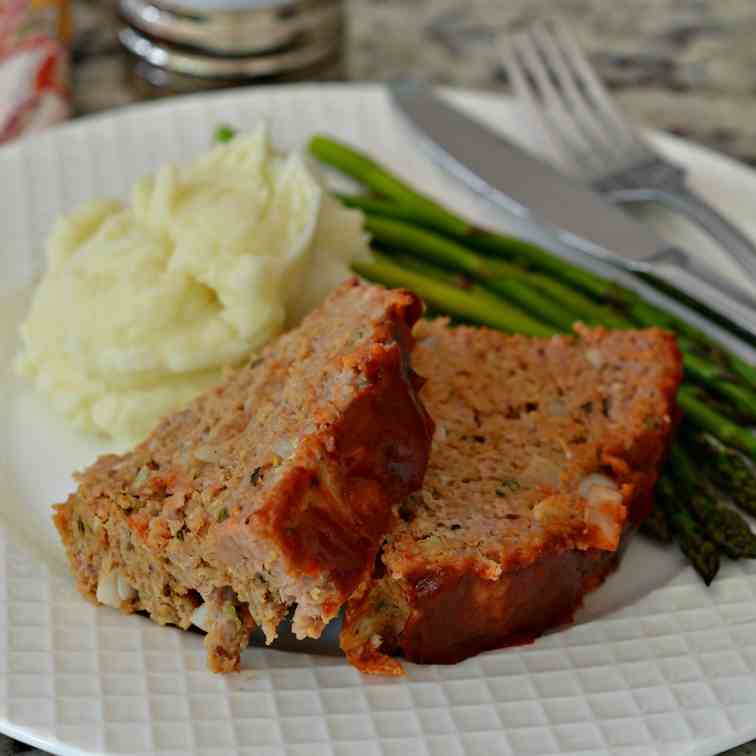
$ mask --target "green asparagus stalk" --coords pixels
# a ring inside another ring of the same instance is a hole
[[[681,343],[681,348],[683,352],[686,376],[722,397],[743,422],[756,422],[756,392],[747,387],[738,384],[731,373],[715,364],[700,357]]]
[[[367,214],[364,227],[372,234],[375,241],[394,249],[401,249],[439,264],[451,267],[469,274],[491,289],[512,298],[515,302],[529,308],[534,308],[551,323],[568,330],[577,319],[590,324],[600,323],[613,328],[631,328],[633,323],[613,313],[579,292],[541,274],[527,271],[514,264],[482,257],[459,243],[435,233],[399,220]],[[569,323],[565,316],[565,307],[574,315]]]
[[[678,342],[688,351],[706,359],[708,362],[716,364],[721,370],[729,374],[732,380],[738,380],[740,384],[748,386],[752,390],[756,390],[756,367],[735,354],[727,353],[711,342],[705,343],[701,340],[691,340],[684,334],[678,334]]]
[[[674,445],[670,451],[669,463],[671,467],[673,477],[678,484],[680,493],[684,496],[683,505],[697,518],[712,541],[717,544],[722,551],[732,558],[756,558],[756,536],[752,533],[748,524],[737,511],[719,505],[709,494],[698,475],[695,467],[680,445]]]
[[[720,563],[719,552],[715,544],[708,539],[704,531],[687,511],[680,505],[679,497],[674,485],[668,477],[662,476],[657,485],[657,504],[664,512],[681,550],[691,563],[707,585],[711,583],[719,569]]]
[[[570,285],[599,299],[604,298],[608,291],[611,295],[611,301],[616,304],[621,298],[608,282],[592,273],[550,254],[536,245],[510,236],[488,232],[457,218],[462,223],[453,231],[446,222],[436,222],[435,212],[416,212],[412,205],[405,204],[396,196],[387,195],[390,200],[350,195],[338,195],[345,205],[375,216],[382,216],[416,224],[451,236],[461,243],[497,257],[517,262],[555,276],[559,280],[564,280]],[[316,156],[323,159],[315,150],[311,142],[311,149]],[[336,163],[323,160],[334,167],[342,167]],[[370,188],[374,188],[371,181],[363,183]],[[339,145],[339,149],[352,150],[344,145]],[[348,174],[355,178],[356,174]]]
[[[360,262],[353,265],[355,271],[366,278],[390,287],[406,287],[411,289],[433,306],[460,318],[501,330],[535,336],[548,336],[554,333],[554,329],[542,324],[484,289],[476,288],[464,290],[449,283],[400,266],[383,254],[374,253],[374,259],[369,262]]]
[[[741,454],[725,446],[710,434],[699,434],[689,431],[685,433],[686,446],[692,449],[697,462],[704,466],[709,477],[723,492],[727,494],[738,507],[749,514],[756,516],[756,473]]]
[[[736,355],[728,355],[724,361],[727,366],[737,375],[747,382],[751,386],[756,386],[756,366],[749,364],[748,362]]]
[[[379,164],[350,147],[325,137],[315,136],[310,143],[310,151],[324,162],[343,171],[391,202],[358,198],[350,200],[351,204],[375,215],[383,214],[438,230],[456,238],[467,246],[531,266],[579,289],[606,303],[611,303],[616,311],[639,325],[664,327],[683,335],[703,348],[714,351],[742,378],[756,388],[756,369],[743,360],[729,355],[695,328],[657,307],[646,302],[634,292],[557,257],[535,245],[504,235],[483,230],[457,216],[396,178]]]
[[[671,297],[691,309],[699,312],[709,320],[722,328],[731,332],[742,341],[756,347],[756,340],[752,334],[739,323],[731,320],[718,312],[704,305],[659,277],[651,274],[640,274],[641,278],[656,289]]]
[[[541,274],[529,272],[516,265],[484,258],[457,242],[404,221],[370,213],[366,217],[365,226],[377,242],[411,253],[470,274],[492,289],[512,298],[526,309],[534,309],[555,325],[568,330],[573,323],[567,321],[565,307],[574,315],[573,319],[614,328],[627,328],[636,325],[633,321],[597,304],[579,292]],[[704,380],[723,385],[722,391],[726,397],[736,399],[742,406],[740,411],[751,414],[756,410],[756,392],[742,389],[732,382],[734,376],[726,371],[718,364],[711,363],[689,350],[691,363]],[[532,294],[533,288],[547,297]]]
[[[588,324],[600,324],[612,329],[626,329],[634,327],[633,323],[604,305],[599,304],[577,290],[572,289],[564,284],[538,272],[524,271],[520,274],[527,277],[528,283],[557,302],[569,307],[576,319]]]
[[[415,191],[411,187],[394,176],[375,161],[361,153],[327,137],[315,136],[310,141],[309,150],[318,159],[352,177],[379,195],[388,197],[412,211],[414,217],[424,219],[428,225],[453,235],[464,235],[469,227],[466,222],[448,211],[439,204]]]
[[[756,460],[756,437],[746,428],[740,427],[702,400],[700,389],[684,384],[679,389],[677,399],[679,405],[684,411],[688,420],[699,429],[710,433],[727,445],[737,448],[744,452],[752,459]]]
[[[371,233],[375,241],[388,247],[401,249],[433,262],[450,267],[468,274],[480,282],[485,288],[503,295],[514,304],[530,312],[535,312],[550,324],[561,330],[568,330],[574,321],[561,305],[524,282],[515,266],[497,261],[489,261],[462,246],[439,235],[398,221],[368,216],[365,223],[366,230]]]
[[[530,269],[542,271],[608,305],[617,318],[634,325],[663,328],[686,336],[690,343],[709,356],[715,355],[734,372],[752,385],[756,385],[756,369],[734,355],[729,355],[699,330],[657,306],[650,304],[633,291],[549,253],[534,244],[503,234],[486,231],[469,224],[464,229],[450,234],[458,241],[482,252],[513,261]],[[358,195],[338,195],[344,204],[372,216],[381,216],[415,224],[426,222],[430,228],[449,233],[444,224],[427,223],[429,215],[416,213],[412,207],[405,205],[397,198],[391,201]],[[704,306],[699,304],[699,309],[704,310]],[[352,149],[341,145],[345,149]]]
[[[690,501],[690,507],[703,525],[710,538],[718,545],[722,552],[731,558],[756,558],[756,538],[740,513],[733,509],[720,505],[710,496],[704,493],[700,493],[693,496]]]
[[[231,126],[227,124],[221,124],[216,129],[214,136],[214,141],[220,144],[229,142],[236,136],[236,130]]]
[[[412,208],[393,199],[381,199],[372,195],[339,193],[333,195],[349,208],[361,210],[364,214],[368,215],[388,218],[414,224],[427,229],[441,231],[436,225],[422,224],[418,222],[418,215]]]

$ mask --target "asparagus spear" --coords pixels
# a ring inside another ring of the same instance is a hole
[[[729,373],[732,380],[738,379],[743,384],[749,386],[753,390],[756,385],[756,366],[752,365],[735,354],[729,354],[715,346],[698,341],[691,341],[684,334],[679,340],[687,346],[688,350],[716,364],[723,370]]]
[[[433,228],[457,238],[468,246],[499,256],[520,261],[588,293],[603,302],[612,304],[619,313],[640,325],[665,327],[685,336],[703,348],[713,351],[738,375],[752,386],[756,386],[756,368],[716,346],[702,333],[688,324],[657,307],[646,302],[634,292],[559,258],[532,244],[504,235],[483,230],[448,211],[439,204],[417,192],[374,161],[348,146],[322,136],[315,136],[310,143],[310,150],[316,157],[362,182],[367,187],[393,202],[353,200],[353,206],[360,206],[374,214],[384,214]]]
[[[715,500],[706,494],[700,492],[691,499],[690,505],[696,515],[713,541],[719,546],[721,550],[731,558],[756,558],[756,538],[750,530],[748,524],[736,510],[717,504]]]
[[[509,236],[488,231],[466,221],[398,179],[382,166],[351,147],[322,136],[315,136],[310,143],[310,151],[324,162],[355,178],[382,197],[389,198],[392,202],[362,198],[350,198],[347,203],[374,214],[384,214],[424,225],[456,237],[473,247],[492,254],[526,261],[530,264],[572,284],[602,300],[613,301],[616,308],[644,325],[657,325],[688,334],[690,338],[707,344],[707,336],[661,309],[645,302],[636,293],[555,256],[535,245]],[[711,314],[718,323],[723,318],[702,304],[683,294],[687,304],[707,314]],[[744,369],[743,375],[753,382],[756,378],[756,370],[741,360],[738,369]],[[756,347],[756,341],[736,324],[730,324],[738,333]]]
[[[415,271],[409,270],[397,264],[383,254],[374,253],[374,259],[369,262],[353,263],[353,269],[364,277],[388,286],[410,288],[432,305],[452,315],[501,330],[535,336],[547,336],[553,334],[554,330],[498,298],[484,289],[477,287],[464,290],[440,279],[435,279]]]
[[[688,431],[685,436],[687,444],[692,449],[697,461],[704,465],[709,476],[733,501],[742,510],[756,517],[756,474],[741,454],[725,446],[709,433],[698,434]]]
[[[756,557],[756,536],[752,533],[748,524],[737,511],[719,505],[709,494],[705,487],[700,482],[692,462],[682,450],[681,445],[674,445],[670,452],[670,463],[673,476],[685,498],[684,506],[697,518],[712,541],[716,543],[722,551],[732,558],[744,557],[751,558]]]
[[[664,328],[686,336],[690,344],[709,357],[715,356],[732,369],[735,374],[756,386],[756,369],[734,355],[729,355],[699,330],[657,306],[650,304],[633,291],[549,253],[534,244],[503,234],[487,231],[468,224],[464,231],[450,234],[457,240],[482,252],[515,261],[523,266],[545,272],[559,280],[588,294],[611,308],[615,316],[635,325]],[[391,201],[369,197],[338,194],[347,207],[357,208],[372,216],[381,216],[415,224],[428,220],[428,213],[418,214],[413,207],[402,204],[400,200]],[[449,233],[445,225],[428,223],[428,227]],[[342,149],[352,149],[341,144]],[[700,304],[699,309],[706,309]]]
[[[310,152],[321,161],[338,169],[357,180],[379,195],[391,198],[411,210],[415,218],[422,218],[432,227],[456,235],[464,235],[469,226],[465,221],[448,211],[439,204],[415,191],[410,186],[394,176],[375,161],[360,152],[327,137],[316,136],[311,139],[309,146]]]
[[[604,305],[595,302],[585,295],[574,289],[541,273],[530,271],[523,271],[521,275],[527,277],[527,281],[531,286],[549,296],[555,301],[568,306],[573,313],[576,320],[580,320],[588,324],[600,324],[613,329],[627,329],[633,327],[633,323]]]
[[[700,311],[708,320],[733,333],[736,337],[752,346],[756,346],[756,340],[752,334],[739,323],[733,321],[701,303],[664,280],[651,274],[639,274],[641,278],[658,290],[675,299],[690,309]]]
[[[756,437],[746,428],[740,427],[702,400],[700,390],[684,384],[679,389],[677,399],[679,406],[685,411],[687,419],[694,425],[700,429],[710,433],[728,446],[732,446],[744,452],[752,459],[756,460]]]
[[[457,242],[406,222],[368,214],[364,225],[377,242],[386,244],[390,247],[402,249],[430,260],[465,272],[476,278],[489,288],[510,297],[525,307],[534,308],[551,322],[568,330],[577,319],[589,323],[601,323],[613,328],[629,328],[633,324],[613,313],[581,293],[541,274],[528,271],[515,264],[484,258]],[[567,322],[565,317],[565,307],[573,314],[572,322]]]
[[[390,201],[361,196],[347,195],[338,195],[347,206],[363,210],[367,214],[392,218],[416,224],[451,236],[459,242],[502,258],[515,261],[553,275],[559,280],[564,280],[569,284],[599,299],[604,298],[606,293],[611,293],[611,301],[616,304],[622,299],[608,282],[592,273],[550,254],[534,244],[509,236],[489,232],[474,226],[458,218],[463,223],[453,231],[445,222],[435,222],[435,214],[427,211],[417,212],[413,205],[405,204],[395,195]],[[316,156],[334,167],[341,168],[341,165],[321,157],[320,140],[326,139],[316,137],[309,147]],[[371,179],[363,183],[370,188],[375,188]],[[348,146],[339,145],[340,149],[352,151]],[[348,174],[355,178],[356,174]]]
[[[572,316],[566,309],[568,298],[571,311],[580,308],[583,315],[591,315],[600,309],[580,296],[575,297],[569,290],[562,291],[559,284],[549,287],[548,283],[541,282],[542,288],[549,289],[548,293],[529,284],[526,274],[514,265],[495,260],[487,260],[459,244],[432,232],[399,221],[367,215],[365,223],[366,229],[378,243],[410,252],[421,257],[466,273],[478,280],[484,287],[502,295],[527,311],[536,313],[550,324],[562,330],[569,330],[577,318]],[[562,295],[562,302],[556,298]]]
[[[736,355],[727,355],[724,360],[727,365],[731,368],[733,372],[746,381],[752,386],[756,386],[756,366],[750,364]]]
[[[686,375],[691,377],[694,381],[706,386],[725,399],[743,421],[748,422],[756,422],[756,392],[748,387],[740,385],[733,373],[717,364],[699,356],[685,340],[681,340],[680,347],[683,352]]]
[[[236,129],[227,124],[220,124],[216,129],[214,136],[214,141],[220,144],[229,142],[236,136]]]
[[[634,326],[633,322],[592,301],[580,293],[543,275],[524,270],[518,266],[484,258],[457,242],[406,222],[370,213],[366,217],[365,226],[377,242],[415,254],[437,263],[463,271],[478,279],[491,289],[510,297],[527,309],[534,310],[555,325],[567,330],[575,320],[601,324],[611,328],[626,328]],[[713,385],[724,396],[732,401],[742,415],[749,417],[756,416],[756,393],[733,382],[734,376],[719,365],[697,355],[689,346],[686,350],[686,359],[691,373],[705,383]],[[568,322],[566,308],[573,315],[572,322]],[[533,289],[548,297],[535,295]]]
[[[711,583],[719,570],[720,562],[719,553],[715,544],[711,542],[698,524],[680,504],[677,492],[673,484],[668,477],[662,476],[657,485],[657,504],[664,512],[680,548],[707,585]]]

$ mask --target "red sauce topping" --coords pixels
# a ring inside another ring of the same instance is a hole
[[[414,392],[420,381],[408,365],[412,344],[410,326],[420,311],[417,307],[407,309],[402,317],[410,322],[401,322],[385,335],[386,342],[395,346],[370,355],[365,371],[371,382],[351,404],[332,430],[333,445],[325,465],[339,468],[343,490],[333,491],[315,472],[302,469],[289,476],[288,489],[260,514],[268,523],[291,568],[310,575],[327,572],[345,599],[371,568],[380,543],[391,524],[392,504],[421,487],[430,451],[433,423]]]

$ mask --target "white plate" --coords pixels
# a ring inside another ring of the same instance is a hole
[[[756,569],[753,562],[725,563],[713,587],[707,590],[673,549],[660,549],[637,537],[619,571],[588,599],[574,626],[549,635],[528,646],[490,653],[451,667],[406,665],[408,676],[399,680],[362,677],[335,653],[334,633],[309,653],[253,648],[244,654],[245,673],[224,678],[206,673],[202,637],[89,605],[77,595],[49,517],[49,505],[72,489],[71,471],[92,461],[107,446],[73,434],[10,370],[16,328],[28,299],[28,287],[43,264],[43,241],[55,216],[96,195],[124,195],[134,180],[166,159],[185,158],[206,148],[219,121],[250,129],[261,116],[269,119],[282,148],[301,146],[312,133],[321,130],[361,145],[412,180],[478,220],[502,225],[506,220],[437,171],[417,151],[394,117],[380,88],[360,86],[324,86],[250,90],[144,106],[71,124],[0,151],[0,291],[2,295],[0,403],[0,474],[4,489],[0,504],[0,731],[56,753],[273,754],[430,754],[711,754],[756,737]],[[696,187],[725,206],[734,219],[756,234],[752,204],[756,180],[749,170],[704,150],[665,137],[660,144],[689,167]],[[508,100],[456,92],[457,100],[508,132],[538,147],[534,130]],[[686,228],[669,226],[681,241],[699,244]]]

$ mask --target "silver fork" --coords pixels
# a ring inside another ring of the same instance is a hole
[[[705,229],[752,279],[756,282],[756,246],[705,200],[686,186],[684,169],[658,154],[620,112],[581,50],[574,36],[563,22],[551,19],[537,24],[507,41],[501,51],[515,94],[543,116],[544,125],[557,146],[572,159],[573,169],[596,190],[618,203],[657,202],[682,213]]]

